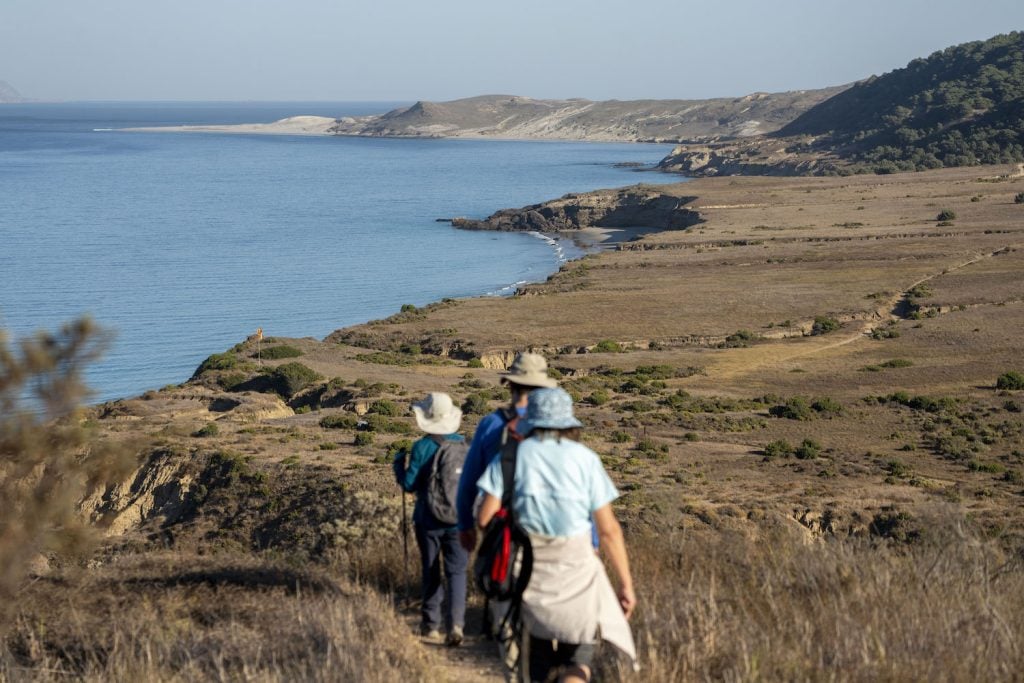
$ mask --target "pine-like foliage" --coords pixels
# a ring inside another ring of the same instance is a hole
[[[915,59],[904,68],[866,80],[816,106],[779,132],[778,136],[805,135],[822,136],[814,145],[832,149],[879,172],[1024,161],[1024,32],[1015,32],[951,47],[923,59]]]

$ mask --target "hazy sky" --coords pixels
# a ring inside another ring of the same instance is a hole
[[[1024,0],[564,0],[371,0],[27,0],[0,0],[0,78],[34,99],[199,100],[441,100],[490,93],[516,94],[542,98],[586,97],[591,99],[704,98],[837,85],[904,66],[909,60],[955,44],[1024,28]]]

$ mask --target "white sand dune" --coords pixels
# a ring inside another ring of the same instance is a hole
[[[325,135],[330,127],[336,124],[336,119],[328,117],[304,115],[285,118],[269,123],[221,125],[197,125],[127,128],[121,130],[148,132],[205,132],[247,134],[293,135]]]

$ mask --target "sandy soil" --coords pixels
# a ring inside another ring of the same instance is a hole
[[[334,118],[315,116],[295,116],[268,123],[225,125],[205,125],[126,128],[121,130],[133,132],[191,132],[214,133],[281,135],[326,135],[328,130],[335,122]]]

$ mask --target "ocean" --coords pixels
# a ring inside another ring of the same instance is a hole
[[[115,335],[109,350],[86,374],[96,402],[125,397],[187,379],[206,356],[226,349],[262,327],[266,336],[324,336],[338,328],[389,315],[405,304],[421,305],[447,297],[511,294],[519,284],[542,280],[581,251],[570,242],[545,240],[532,235],[459,231],[435,219],[459,216],[482,218],[501,208],[516,207],[576,192],[638,183],[678,182],[681,178],[614,166],[625,161],[652,165],[668,153],[670,146],[591,143],[272,136],[204,133],[142,133],[117,130],[137,126],[267,122],[294,115],[356,116],[387,111],[399,103],[98,103],[0,105],[0,327],[14,340],[86,314]]]

